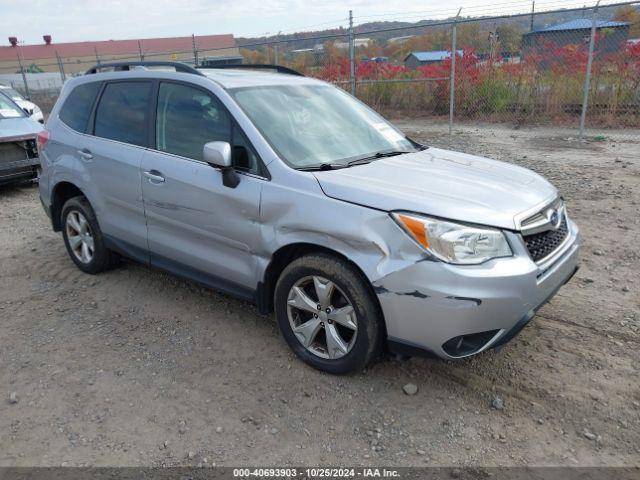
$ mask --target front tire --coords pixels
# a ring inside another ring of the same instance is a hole
[[[69,255],[79,269],[86,273],[96,274],[109,269],[113,266],[116,260],[116,254],[105,247],[101,230],[98,224],[95,213],[86,198],[81,195],[68,200],[62,208],[61,221],[63,236],[66,248]]]
[[[274,303],[277,321],[287,343],[300,359],[318,369],[334,374],[345,374],[362,369],[381,352],[384,332],[379,307],[363,276],[345,260],[326,254],[319,253],[303,256],[295,260],[284,269],[276,285]]]

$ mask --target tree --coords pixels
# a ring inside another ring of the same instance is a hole
[[[348,52],[345,52],[335,46],[335,41],[325,41],[323,45],[324,59],[324,63],[335,63],[339,58],[343,57],[345,53],[348,55]]]
[[[630,23],[629,38],[635,38],[640,37],[640,11],[637,7],[630,5],[626,5],[618,8],[614,15],[613,20],[617,21],[628,22]]]
[[[437,29],[422,35],[415,36],[407,40],[402,46],[401,50],[404,55],[414,51],[420,51],[443,50],[449,49],[451,44],[450,34],[448,30],[444,29]]]
[[[477,51],[488,51],[488,32],[481,31],[479,23],[466,23],[458,26],[457,29],[457,48],[462,49],[467,49],[471,48]]]
[[[367,46],[362,47],[359,49],[359,53],[368,58],[371,58],[383,56],[383,50],[379,44],[375,39],[371,39]]]
[[[240,53],[243,57],[246,63],[255,64],[267,63],[267,59],[265,53],[259,50],[253,50],[241,48]]]
[[[34,63],[32,63],[25,69],[26,73],[44,73],[44,70]]]
[[[500,50],[512,53],[520,51],[522,38],[522,29],[516,25],[506,24],[496,27],[496,32],[498,36],[498,40],[500,45]]]

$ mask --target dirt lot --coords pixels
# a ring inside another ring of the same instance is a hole
[[[0,189],[0,428],[0,465],[303,465],[637,465],[640,458],[640,314],[639,275],[640,135],[631,143],[608,133],[605,141],[581,143],[560,130],[487,130],[475,127],[457,127],[453,148],[515,162],[544,174],[560,188],[585,238],[582,269],[520,335],[504,349],[456,363],[422,359],[380,361],[361,374],[336,378],[313,370],[293,358],[271,318],[260,317],[252,306],[131,262],[96,278],[79,272],[67,256],[61,238],[51,231],[33,186]],[[449,144],[444,127],[421,121],[399,125],[420,140],[442,146]],[[409,397],[401,388],[409,382],[418,386],[418,393]]]

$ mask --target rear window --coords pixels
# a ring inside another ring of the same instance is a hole
[[[68,126],[74,130],[82,133],[86,133],[87,125],[93,104],[100,87],[100,82],[95,82],[83,84],[78,86],[70,93],[62,107],[59,114],[59,118]]]
[[[107,84],[100,99],[96,113],[94,134],[97,136],[139,146],[147,146],[146,130],[151,86],[150,82],[119,82]]]

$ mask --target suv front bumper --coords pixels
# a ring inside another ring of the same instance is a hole
[[[429,353],[446,359],[463,358],[493,347],[501,346],[512,338],[533,318],[535,311],[552,298],[577,270],[579,263],[580,234],[575,224],[567,218],[569,230],[568,237],[560,248],[541,265],[532,261],[520,235],[512,232],[505,232],[514,253],[512,257],[495,259],[480,265],[470,266],[453,265],[438,261],[423,260],[389,275],[373,283],[385,318],[389,344],[392,350],[399,353]]]

